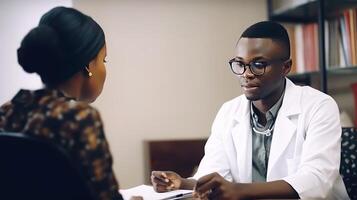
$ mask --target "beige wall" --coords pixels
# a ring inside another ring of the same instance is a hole
[[[0,0],[0,27],[1,33],[0,42],[1,46],[0,53],[0,105],[8,101],[17,93],[20,88],[33,89],[38,89],[42,87],[40,77],[34,74],[29,74],[22,70],[21,66],[17,62],[17,55],[16,53],[24,36],[33,28],[37,25],[42,15],[50,9],[57,6],[72,6],[72,0],[11,0]]]
[[[266,19],[266,5],[264,0],[130,0],[106,1],[84,0],[73,0],[73,6],[92,16],[100,23],[106,32],[108,52],[107,79],[103,94],[94,104],[100,111],[105,124],[105,129],[114,158],[114,167],[122,189],[144,183],[145,177],[143,140],[166,139],[201,138],[209,136],[211,124],[217,111],[222,103],[240,94],[240,88],[237,81],[230,71],[227,61],[234,56],[234,46],[243,29],[254,22]]]

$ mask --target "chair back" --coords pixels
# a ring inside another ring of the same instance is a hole
[[[85,180],[83,175],[77,166],[76,162],[70,157],[66,150],[49,141],[34,138],[21,133],[0,133],[0,199],[5,200],[22,200],[26,199],[43,200],[96,200],[90,185]]]
[[[345,183],[346,189],[351,199],[355,199],[357,200],[357,128],[342,128],[342,132],[341,153],[340,174],[342,175],[344,183]]]

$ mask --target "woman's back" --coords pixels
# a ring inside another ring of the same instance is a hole
[[[19,132],[27,134],[34,137],[50,140],[68,150],[73,159],[79,160],[83,168],[86,179],[93,187],[99,195],[101,199],[122,199],[118,191],[118,185],[112,170],[112,159],[107,142],[105,138],[101,119],[97,111],[86,103],[81,102],[77,102],[65,96],[59,91],[55,89],[44,89],[35,91],[20,90],[11,101],[0,107],[0,132]]]

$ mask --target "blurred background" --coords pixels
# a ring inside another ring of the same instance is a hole
[[[104,121],[105,131],[114,159],[114,170],[122,188],[128,188],[145,182],[148,178],[144,142],[150,140],[193,139],[208,138],[211,124],[220,106],[226,101],[242,93],[238,83],[230,71],[228,60],[234,57],[234,48],[238,38],[243,30],[254,22],[267,19],[266,1],[260,0],[108,0],[101,1],[95,0],[16,0],[10,1],[0,0],[1,51],[0,70],[0,105],[10,99],[21,88],[35,89],[43,87],[38,76],[26,74],[17,63],[16,51],[24,35],[39,22],[40,17],[51,8],[60,5],[76,8],[95,19],[105,30],[107,45],[107,79],[102,94],[93,105],[99,110]]]
[[[106,35],[107,55],[107,78],[102,95],[93,104],[100,112],[104,122],[105,131],[114,160],[114,170],[122,188],[127,188],[148,182],[151,170],[158,166],[165,166],[169,169],[168,163],[178,166],[198,165],[195,163],[188,163],[191,158],[198,162],[203,152],[203,146],[210,133],[211,125],[218,110],[223,103],[242,93],[237,80],[230,70],[228,62],[234,55],[234,48],[241,33],[250,25],[256,22],[268,19],[292,23],[285,25],[289,31],[292,47],[292,58],[295,64],[290,78],[297,82],[301,82],[328,93],[337,101],[341,112],[341,125],[347,127],[357,125],[357,53],[355,41],[357,24],[352,22],[349,35],[342,25],[357,13],[357,1],[326,1],[326,15],[324,19],[326,39],[326,50],[319,49],[317,35],[322,33],[317,22],[317,0],[125,0],[0,0],[0,57],[0,105],[13,97],[20,88],[35,89],[43,87],[38,75],[26,74],[18,64],[16,52],[22,39],[28,31],[37,25],[41,16],[53,7],[60,6],[74,7],[95,19],[102,27]],[[350,61],[339,58],[343,53],[352,55]],[[339,47],[333,48],[334,41],[343,41],[349,38],[350,42],[340,42]],[[322,80],[327,81],[328,88],[321,87]],[[326,63],[321,62],[322,55],[326,55]],[[312,26],[311,37],[305,37]],[[328,75],[322,76],[322,69],[326,69]],[[314,69],[306,68],[309,63]],[[351,87],[354,82],[354,93]],[[314,50],[309,49],[310,44]]]

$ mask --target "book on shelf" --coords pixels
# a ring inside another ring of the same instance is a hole
[[[339,56],[340,62],[331,62],[327,65],[331,67],[335,67],[357,66],[357,23],[356,25],[357,17],[357,8],[351,8],[343,11],[342,15],[335,19],[329,20],[326,22],[333,25],[329,26],[329,32],[336,32],[338,35],[331,35],[330,41],[335,40],[340,43],[338,46],[340,54],[331,55],[334,56]]]
[[[315,23],[311,23],[307,24],[303,24],[303,35],[304,49],[304,64],[305,72],[311,72],[318,71],[318,36],[317,29],[318,31],[317,24]]]
[[[291,74],[310,72],[318,71],[318,31],[317,24],[313,23],[308,24],[284,24],[288,32],[290,40],[291,50],[291,57],[293,64]]]
[[[304,67],[304,49],[303,32],[303,28],[301,24],[297,24],[295,28],[295,35],[294,33],[295,39],[295,46],[290,47],[297,50],[294,51],[295,54],[292,54],[291,57],[294,58],[295,56],[297,73],[303,73],[305,72]]]
[[[350,29],[351,45],[352,61],[352,65],[357,65],[357,8],[353,9],[349,9],[348,11],[350,20],[350,25],[349,23]]]
[[[294,26],[290,24],[286,24],[285,27],[287,30],[289,36],[290,42],[290,54],[292,55],[296,55],[296,48],[293,48],[296,46],[295,35],[294,37],[295,32],[295,28]],[[290,72],[291,74],[295,74],[298,73],[297,66],[297,60],[296,56],[291,56],[292,62],[292,66]]]
[[[357,8],[350,8],[343,11],[339,16],[325,20],[325,42],[325,49],[324,49],[326,57],[325,59],[327,68],[339,68],[357,66]],[[289,34],[291,46],[291,56],[293,63],[291,74],[299,74],[307,72],[319,71],[319,46],[318,27],[317,23],[308,23],[306,24],[284,24]]]

